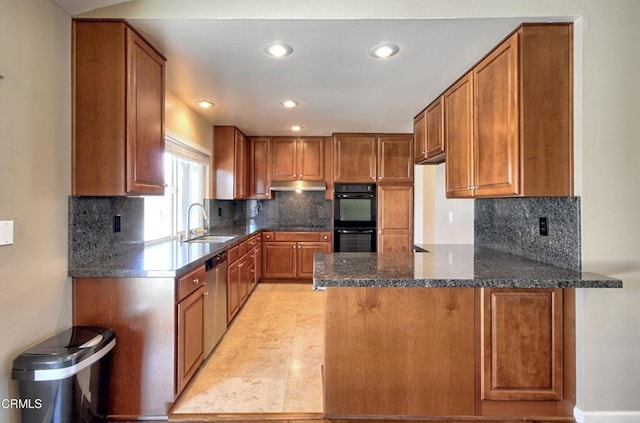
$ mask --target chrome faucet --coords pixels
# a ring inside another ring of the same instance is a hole
[[[202,209],[202,213],[204,220],[204,224],[205,228],[209,228],[209,217],[203,204],[197,202],[190,205],[187,210],[187,225],[185,233],[185,240],[189,240],[196,234],[195,230],[191,230],[190,225],[190,219],[191,215],[190,213],[193,206],[198,206]]]

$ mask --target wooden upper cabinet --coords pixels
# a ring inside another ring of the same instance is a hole
[[[249,156],[248,160],[249,174],[249,187],[248,198],[255,199],[271,199],[270,187],[271,177],[271,138],[265,137],[250,137],[248,143]]]
[[[277,137],[273,138],[272,157],[272,180],[277,181],[291,181],[295,180],[322,181],[325,179],[325,157],[324,138],[320,137],[295,138],[289,137]]]
[[[414,163],[419,164],[423,163],[427,159],[426,153],[427,149],[426,144],[426,110],[424,110],[414,118]]]
[[[445,119],[444,133],[446,144],[446,163],[445,167],[446,181],[446,195],[450,198],[466,198],[474,196],[472,188],[474,163],[473,156],[473,73],[470,72],[458,81],[444,93],[443,100]]]
[[[247,198],[247,140],[243,133],[233,126],[214,126],[214,153],[215,191],[215,198],[224,200],[243,199]]]
[[[376,162],[377,152],[377,140],[375,135],[341,134],[334,134],[334,182],[354,182],[375,183],[377,178]]]
[[[444,153],[445,149],[444,134],[444,117],[443,96],[440,96],[424,110],[420,114],[414,118],[414,135],[415,139],[414,144],[415,148],[414,161],[417,164],[438,164],[443,162],[445,158]]]
[[[573,25],[565,23],[555,24],[524,24],[493,50],[472,69],[472,77],[466,76],[445,92],[444,100],[447,179],[447,197],[570,196],[573,192],[572,63]],[[471,101],[467,89],[472,86]],[[466,155],[470,145],[472,152]],[[469,133],[470,121],[473,131]]]
[[[442,95],[432,103],[425,111],[426,127],[426,147],[427,163],[440,163],[444,161],[444,154],[445,150],[444,139],[444,113]]]
[[[413,138],[410,134],[402,135],[382,135],[378,137],[378,155],[377,174],[379,183],[390,183],[413,182],[413,170],[414,166],[412,158],[413,156]]]
[[[476,195],[507,196],[520,194],[520,150],[518,128],[518,34],[515,34],[502,44],[474,68],[475,110],[474,143],[474,187]]]
[[[164,114],[165,58],[124,21],[104,21],[77,19],[72,22],[73,40],[73,55],[72,74],[73,94],[72,191],[74,195],[88,195],[107,196],[164,194]]]

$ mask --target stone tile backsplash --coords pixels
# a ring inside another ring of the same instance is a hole
[[[332,224],[332,201],[326,200],[324,191],[304,191],[299,193],[283,191],[273,193],[273,200],[247,200],[247,220],[261,227],[277,226],[306,227],[314,226],[331,228]]]
[[[575,270],[581,270],[581,230],[580,197],[528,197],[522,198],[475,199],[474,241],[476,245],[530,258],[542,262]],[[540,236],[539,231],[539,217],[548,217],[548,236]]]
[[[82,197],[70,196],[69,201],[69,268],[99,260],[114,257],[144,246],[144,199],[137,197]],[[114,234],[113,219],[115,215],[121,215],[121,231]]]

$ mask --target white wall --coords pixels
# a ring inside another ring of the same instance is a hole
[[[445,168],[446,164],[439,164],[435,170],[435,182],[434,186],[436,211],[435,214],[435,239],[436,243],[460,244],[472,244],[474,241],[474,200],[468,199],[446,199],[446,179]]]
[[[67,198],[70,193],[71,153],[71,97],[70,74],[71,56],[70,17],[48,0],[2,0],[0,16],[0,73],[6,77],[0,81],[0,188],[0,220],[15,220],[14,245],[0,247],[0,399],[16,398],[15,385],[10,374],[12,360],[26,348],[71,325],[70,280],[67,276]],[[0,422],[15,421],[15,411],[0,408]]]

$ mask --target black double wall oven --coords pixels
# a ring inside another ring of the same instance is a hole
[[[334,252],[376,252],[377,236],[376,231],[377,213],[376,184],[349,184],[337,183],[334,187]]]

